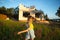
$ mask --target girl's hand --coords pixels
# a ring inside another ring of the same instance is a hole
[[[18,35],[22,33],[20,32],[17,33]]]

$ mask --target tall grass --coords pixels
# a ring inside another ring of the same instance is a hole
[[[0,40],[24,40],[25,36],[25,33],[21,34],[22,35],[17,35],[17,31],[18,32],[22,30],[25,30],[26,29],[25,26],[25,22],[21,22],[9,20],[5,21],[7,20],[0,20]],[[33,23],[35,28],[34,29],[36,37],[35,40],[60,40],[60,30],[59,26],[55,24],[56,25],[51,24],[47,24],[39,23]],[[24,25],[23,26],[23,24],[24,24]]]

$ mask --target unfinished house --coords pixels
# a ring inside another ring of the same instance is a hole
[[[18,13],[18,20],[21,21],[26,21],[28,16],[29,15],[30,15],[37,19],[38,20],[44,20],[44,16],[43,12],[42,14],[40,10],[36,10],[35,6],[33,6],[27,7],[22,4],[21,3],[18,7],[18,8],[15,9],[15,13]]]

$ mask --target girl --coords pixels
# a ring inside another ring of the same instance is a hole
[[[31,16],[28,16],[27,22],[26,25],[27,29],[23,31],[18,32],[18,34],[20,34],[26,32],[27,32],[26,35],[26,36],[25,40],[32,39],[30,40],[34,40],[35,36],[34,31],[34,27],[32,23],[34,20],[35,19]]]

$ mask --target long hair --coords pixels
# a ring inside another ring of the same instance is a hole
[[[27,20],[29,21],[30,18],[33,19],[35,18],[29,15]]]

